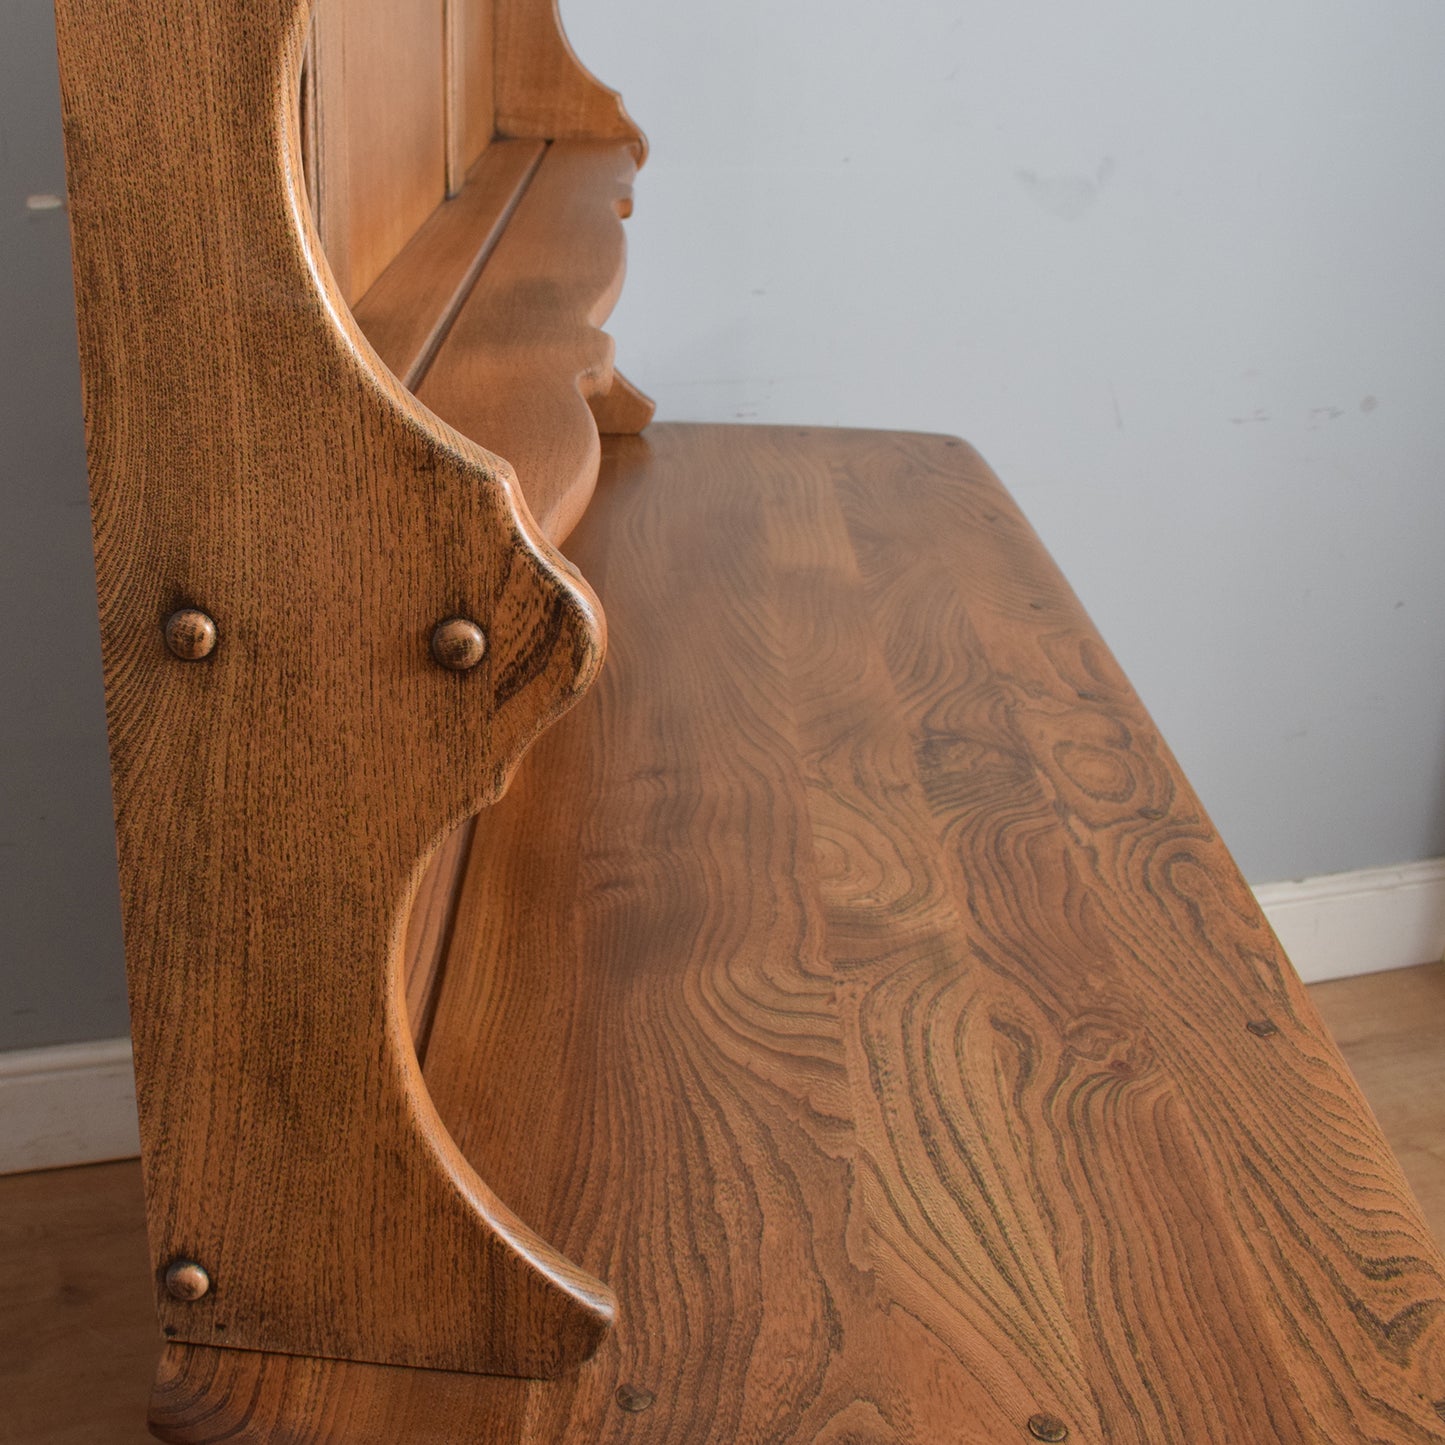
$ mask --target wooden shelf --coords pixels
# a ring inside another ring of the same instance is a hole
[[[594,489],[599,459],[598,425],[589,401],[608,398],[614,386],[613,343],[600,329],[620,292],[626,258],[621,219],[629,213],[639,147],[630,141],[501,141],[487,147],[457,198],[443,202],[354,308],[355,318],[386,364],[432,411],[464,434],[512,464],[532,515],[552,542],[563,539],[581,516]]]

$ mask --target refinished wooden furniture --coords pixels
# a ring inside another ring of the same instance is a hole
[[[846,1442],[1445,1441],[1445,1266],[1374,1123],[1240,877],[1134,695],[1020,514],[974,453],[948,438],[803,430],[655,427],[598,330],[621,280],[620,218],[644,143],[622,109],[570,56],[549,0],[323,0],[314,20],[301,0],[58,0],[98,574],[151,1244],[164,1345],[150,1423],[174,1442]]]

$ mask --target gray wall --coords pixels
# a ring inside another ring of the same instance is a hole
[[[0,883],[0,1049],[121,1035],[127,1028],[86,483],[66,217],[64,210],[29,210],[28,197],[65,193],[52,11],[46,0],[0,0],[0,618]]]
[[[962,431],[984,450],[1019,496],[1123,660],[1254,882],[1445,855],[1445,245],[1445,9],[1432,0],[1091,0],[918,0],[680,5],[654,0],[564,0],[574,41],[596,70],[623,91],[656,145],[640,184],[628,288],[614,323],[625,368],[673,418],[792,421]],[[0,637],[0,1048],[123,1032],[124,1019],[63,212],[27,212],[25,196],[63,188],[47,0],[0,0],[0,546],[7,625]]]
[[[963,433],[983,451],[1025,507],[1152,710],[1252,882],[1266,882],[1445,855],[1445,8],[1435,0],[846,0],[677,5],[655,0],[563,0],[575,47],[623,95],[655,146],[639,184],[627,287],[612,323],[622,367],[674,417],[907,427]]]

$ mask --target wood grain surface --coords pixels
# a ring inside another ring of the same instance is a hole
[[[625,242],[621,218],[629,213],[638,152],[632,142],[558,141],[551,145],[417,388],[419,400],[465,435],[482,438],[512,464],[531,512],[544,532],[554,543],[565,538],[585,509],[595,486],[599,456],[598,426],[586,398],[612,388],[614,345],[600,328],[620,293],[625,264]]]
[[[633,145],[640,165],[646,154],[646,138],[626,110],[619,95],[594,77],[579,60],[566,36],[558,0],[494,0],[494,16],[496,132],[501,137],[559,139],[611,139]]]
[[[609,1290],[528,1232],[475,1174],[439,1125],[421,1082],[405,1011],[402,945],[408,910],[429,854],[451,830],[499,794],[526,745],[588,686],[601,660],[603,624],[593,595],[531,523],[508,465],[442,425],[381,368],[331,282],[302,191],[297,105],[308,8],[301,0],[196,0],[179,11],[159,0],[63,0],[57,9],[102,637],[153,1273],[161,1322],[173,1339],[416,1365],[548,1375],[589,1354],[612,1316]],[[463,674],[438,668],[427,645],[436,622],[453,615],[475,620],[490,642],[481,665]],[[165,648],[163,620],[185,606],[215,619],[218,645],[203,661],[181,662]],[[177,1256],[201,1262],[213,1287],[199,1302],[173,1301],[158,1283]]]
[[[618,1328],[575,1382],[538,1387],[530,1440],[998,1441],[1019,1438],[1036,1412],[1062,1417],[1075,1441],[1445,1440],[1445,1283],[1439,1254],[1362,1098],[1193,793],[1102,642],[1013,503],[968,448],[941,438],[665,427],[612,446],[616,464],[569,550],[608,607],[614,650],[597,690],[538,747],[506,799],[480,819],[427,1065],[428,1084],[457,1141],[522,1217],[619,1291]],[[653,1407],[633,1418],[614,1403],[623,1383],[653,1392]],[[476,1107],[487,1079],[513,1081],[506,1109]]]
[[[159,1335],[150,1303],[144,1209],[139,1171],[132,1161],[0,1178],[0,1445],[144,1445],[147,1395],[154,1375]]]
[[[449,105],[445,79],[448,55],[442,0],[316,0],[312,72],[317,133],[319,229],[339,290],[349,303],[362,296],[447,193]]]
[[[527,756],[506,797],[478,820],[425,1070],[439,1112],[476,1167],[530,1225],[617,1290],[618,1322],[593,1361],[551,1383],[439,1377],[430,1392],[393,1372],[207,1350],[172,1350],[154,1404],[174,1441],[460,1440],[885,1445],[1030,1441],[1029,1420],[1052,1415],[1075,1445],[1445,1441],[1445,1267],[1372,1117],[1222,844],[1128,684],[1023,518],[975,454],[948,438],[666,425],[610,443],[599,494],[568,547],[607,604],[614,646],[598,687]]]
[[[460,191],[468,174],[493,139],[495,128],[495,89],[494,0],[443,0],[447,44],[446,89],[448,106],[447,125],[447,193],[452,197]]]
[[[457,311],[493,251],[544,154],[545,143],[538,141],[501,141],[490,144],[472,170],[458,196],[438,206],[354,308],[354,318],[385,364],[407,386],[414,389],[430,364]]]
[[[454,920],[459,889],[471,843],[475,820],[470,818],[448,836],[431,859],[416,892],[407,922],[403,950],[406,1015],[419,1060],[424,1058]]]

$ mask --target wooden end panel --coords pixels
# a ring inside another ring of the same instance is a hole
[[[374,361],[324,263],[303,193],[298,103],[309,10],[303,0],[191,0],[182,14],[159,0],[61,0],[57,13],[97,575],[151,1257],[159,1320],[175,1341],[448,1369],[546,1376],[574,1365],[597,1347],[613,1316],[611,1293],[522,1226],[464,1160],[439,1122],[419,1070],[403,999],[405,913],[436,842],[499,795],[522,752],[587,688],[600,666],[604,627],[595,598],[525,514],[508,464],[443,426]],[[429,643],[439,620],[461,615],[486,638],[485,655],[465,672],[439,667]],[[179,611],[204,613],[214,645],[185,647],[166,621]],[[184,1290],[167,1289],[168,1266],[190,1261]]]
[[[552,542],[562,540],[580,517],[595,486],[599,457],[598,427],[586,399],[613,386],[613,343],[599,328],[615,304],[624,274],[625,242],[621,218],[629,213],[636,160],[632,146],[618,142],[572,141],[552,144],[416,391],[419,398],[449,424],[511,461],[532,514]]]
[[[498,141],[487,147],[472,169],[460,194],[440,204],[353,309],[357,323],[390,370],[406,385],[414,389],[454,319],[457,310],[486,264],[547,149],[538,141]]]
[[[526,1402],[535,1385],[522,1380],[434,1371],[421,1371],[305,1357],[170,1344],[163,1351],[151,1398],[148,1422],[153,1436],[172,1445],[455,1445],[468,1440],[494,1445],[521,1445],[525,1439]]]

